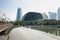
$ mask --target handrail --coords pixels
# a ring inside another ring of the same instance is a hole
[[[12,25],[8,23],[9,24],[4,24],[0,25],[0,32],[1,32],[6,29],[10,27]]]

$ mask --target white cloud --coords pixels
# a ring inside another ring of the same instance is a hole
[[[16,11],[18,7],[21,7],[22,8],[22,13],[23,13],[23,15],[27,12],[29,12],[29,11],[36,11],[36,12],[48,12],[48,11],[53,11],[56,12],[59,6],[60,6],[60,0],[13,0],[13,1],[11,0],[12,2],[8,2],[9,4],[5,7],[6,4],[5,5],[3,5],[4,6],[4,8],[2,8],[3,11],[4,9],[8,9],[8,12],[7,13],[9,13],[9,14],[7,14],[11,19],[15,20],[16,14],[18,12]],[[0,5],[1,7],[2,5]],[[13,17],[13,18],[11,18],[11,17]],[[12,16],[10,17],[10,16]],[[0,3],[1,4],[1,3]],[[6,12],[6,11],[5,11]],[[10,15],[10,16],[9,15]],[[14,17],[13,17],[14,16]]]

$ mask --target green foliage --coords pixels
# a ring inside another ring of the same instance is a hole
[[[58,20],[57,23],[57,25],[60,25],[60,20]]]
[[[60,20],[56,21],[31,21],[33,22],[29,21],[17,21],[17,19],[14,23],[14,25],[60,25]]]
[[[4,23],[6,22],[0,21],[0,23]]]
[[[31,29],[34,29],[42,31],[53,34],[56,34],[57,30],[57,28],[50,28],[38,27],[34,27]],[[59,31],[60,33],[60,28]],[[59,33],[59,35],[60,35],[60,34]]]

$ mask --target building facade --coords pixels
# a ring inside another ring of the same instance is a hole
[[[22,15],[21,10],[21,8],[18,8],[17,11],[17,20],[20,21],[21,19],[21,13]]]
[[[28,12],[28,13],[24,15],[22,20],[25,21],[37,21],[43,19],[42,14],[41,13],[33,12]]]
[[[57,16],[56,13],[52,12],[48,12],[49,14],[49,19],[54,19],[55,21]]]
[[[42,13],[43,19],[44,20],[48,19],[48,17],[46,13]]]
[[[58,9],[57,15],[57,19],[60,20],[60,6]]]

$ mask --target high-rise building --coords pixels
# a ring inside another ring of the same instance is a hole
[[[21,13],[22,15],[21,10],[21,8],[18,8],[17,11],[17,20],[20,21],[21,19]]]
[[[48,19],[48,17],[46,13],[42,13],[43,19],[44,20]]]
[[[49,19],[54,19],[55,21],[57,16],[56,13],[52,12],[48,12],[49,14]]]
[[[60,20],[60,6],[58,9],[57,19]]]

